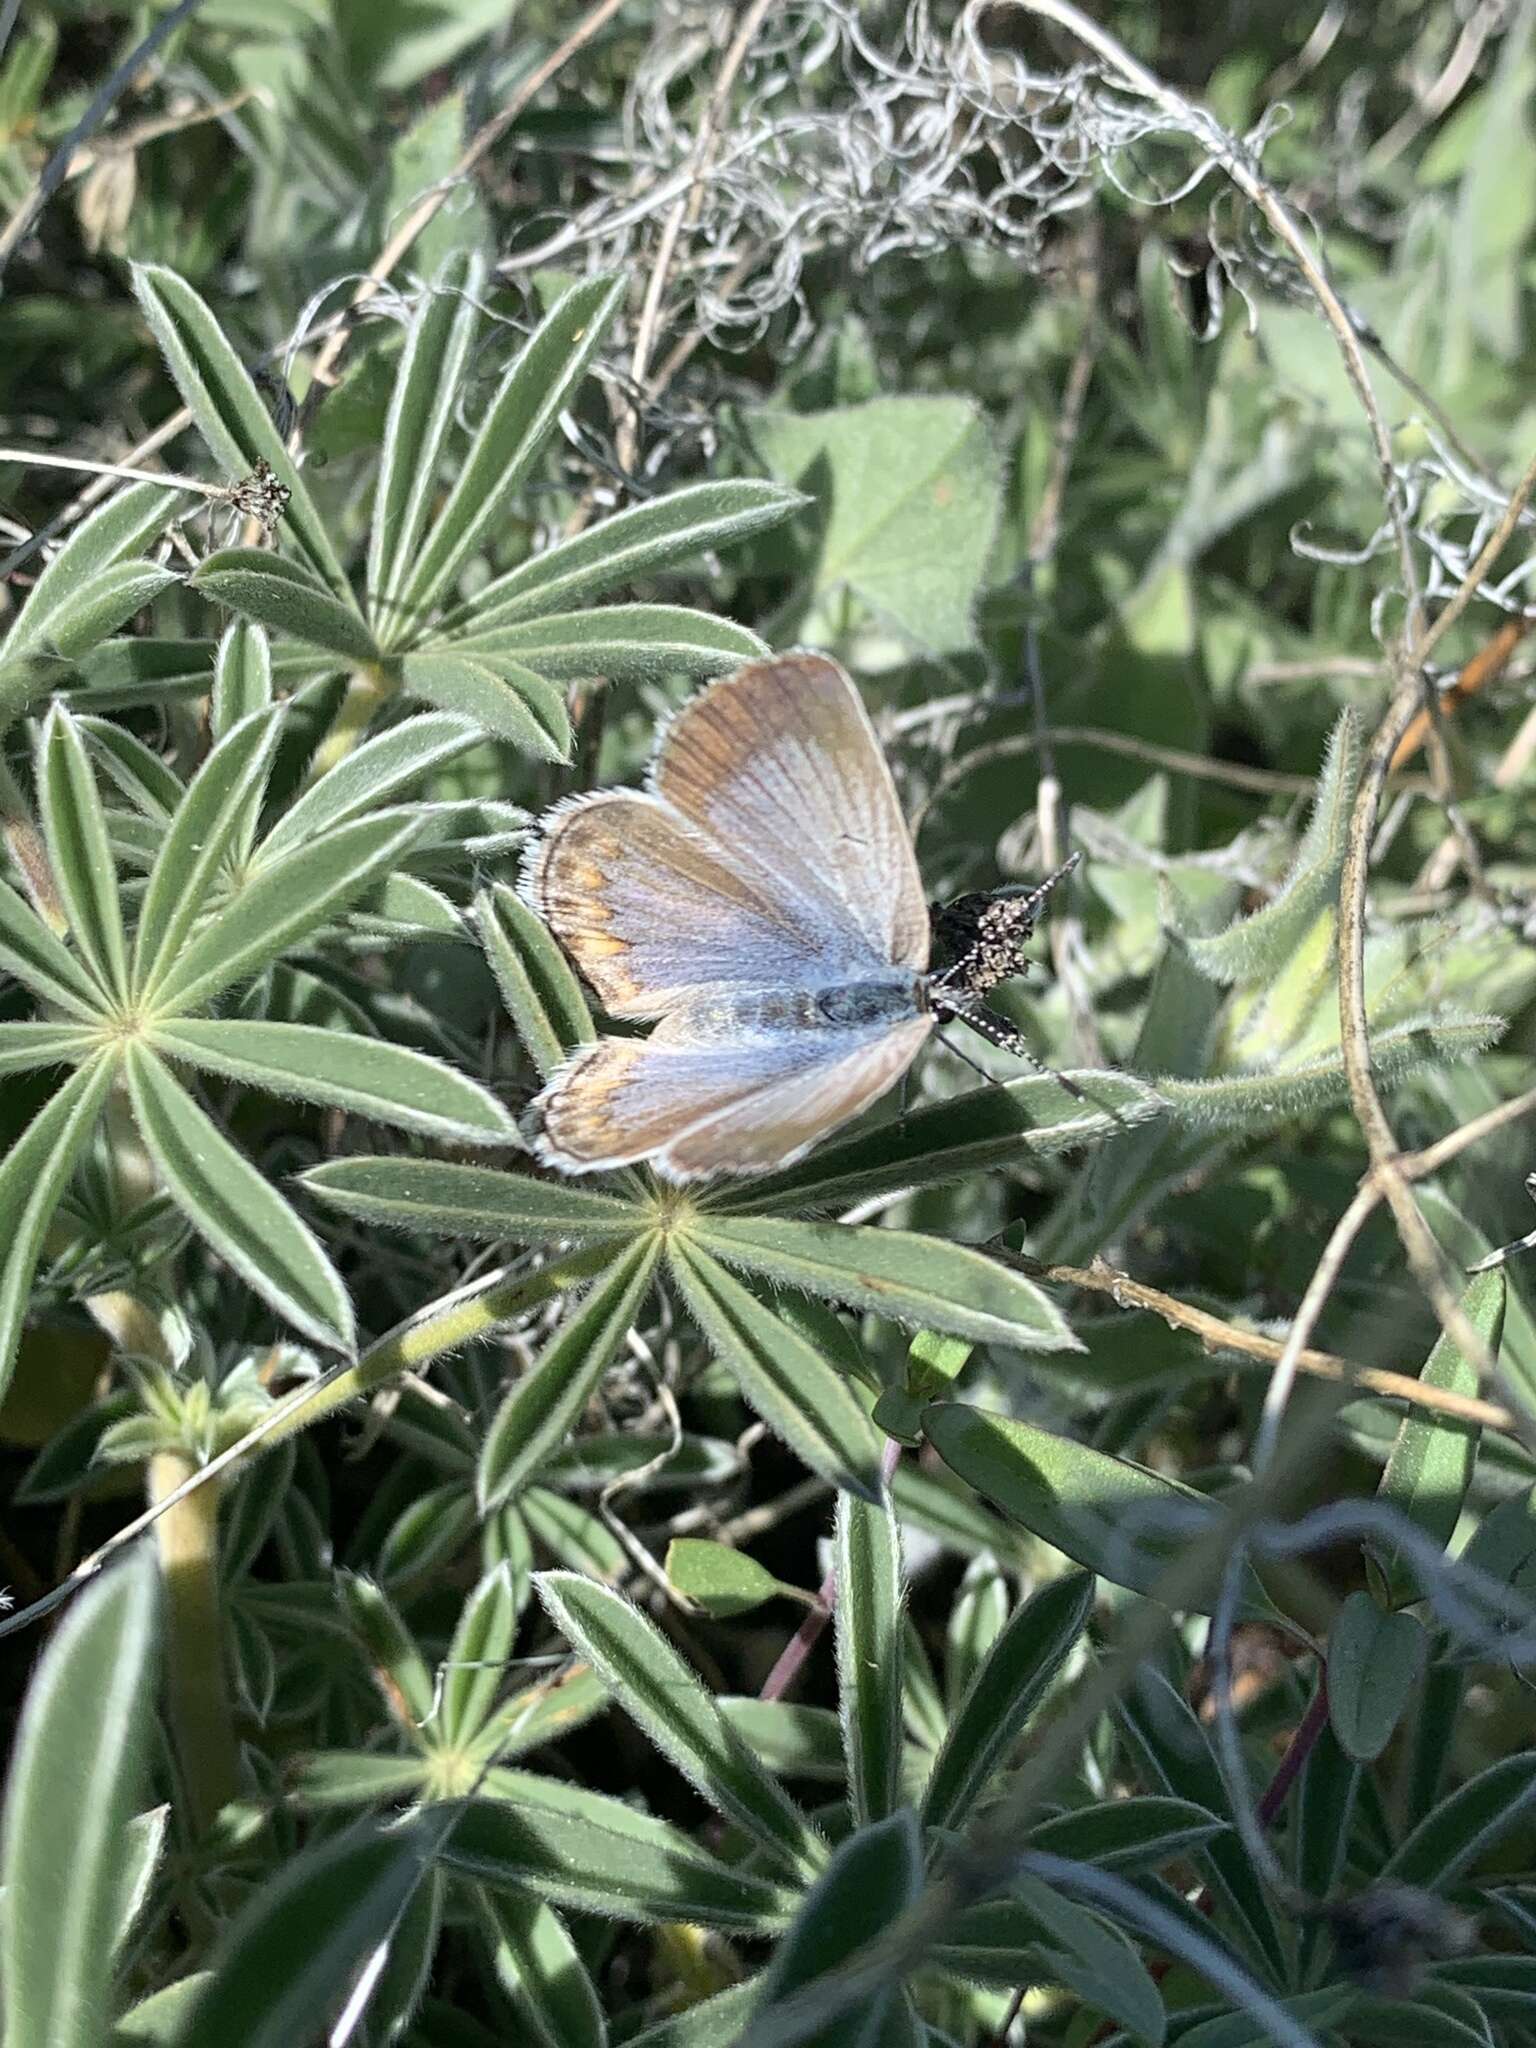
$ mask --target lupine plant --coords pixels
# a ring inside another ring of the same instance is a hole
[[[0,1835],[2,2048],[775,2048],[841,2042],[877,2048],[1520,2048],[1535,2036],[1536,1331],[1526,1257],[1533,876],[1527,604],[1531,25],[1519,11],[1398,8],[1238,25],[1125,6],[696,8],[206,0],[105,28],[66,8],[0,26],[0,252],[8,605],[0,644],[0,1541],[12,1724]],[[546,806],[643,775],[671,714],[712,677],[791,644],[834,652],[865,692],[936,904],[1083,859],[1050,905],[1031,973],[996,996],[1039,1064],[948,1032],[899,1091],[784,1170],[675,1187],[642,1167],[571,1179],[538,1162],[526,1106],[572,1051],[610,1027],[517,883]]]

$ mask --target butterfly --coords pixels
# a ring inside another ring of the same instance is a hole
[[[969,896],[930,912],[892,777],[856,686],[835,660],[803,650],[754,662],[706,686],[663,731],[645,791],[602,791],[565,800],[546,814],[523,873],[523,892],[615,1019],[659,1021],[648,1037],[603,1036],[558,1067],[529,1108],[532,1145],[541,1161],[572,1175],[645,1162],[670,1183],[787,1166],[893,1086],[946,1016],[960,1017],[993,1042],[1033,1057],[1001,1019],[978,1006],[993,986],[1022,970],[1022,950],[1047,895],[1077,857],[1035,889]]]

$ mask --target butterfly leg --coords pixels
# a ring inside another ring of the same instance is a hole
[[[939,989],[934,989],[935,1006],[944,1014],[966,1024],[991,1045],[1025,1062],[1037,1071],[1054,1079],[1074,1098],[1086,1102],[1090,1099],[1077,1084],[1042,1061],[1017,1028],[984,1007],[968,1005],[949,997]],[[943,1041],[953,1049],[951,1040]]]

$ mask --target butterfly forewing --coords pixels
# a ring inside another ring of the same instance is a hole
[[[706,689],[682,711],[661,744],[649,794],[611,793],[555,808],[526,874],[526,891],[613,1015],[664,1020],[649,1039],[607,1039],[576,1053],[533,1104],[540,1156],[567,1171],[593,1171],[649,1159],[666,1178],[683,1180],[784,1166],[884,1092],[908,1065],[934,1024],[925,990],[930,924],[910,838],[879,746],[853,682],[827,658],[803,653],[752,664]]]
[[[653,779],[657,793],[686,819],[726,848],[749,848],[777,885],[782,902],[797,906],[806,925],[818,928],[841,976],[880,964],[922,969],[928,962],[929,918],[911,840],[885,759],[855,686],[839,665],[817,654],[795,654],[753,663],[709,687],[677,717],[660,751]]]
[[[713,987],[800,986],[819,977],[823,963],[802,919],[773,893],[772,878],[708,840],[656,797],[618,791],[583,800],[552,813],[527,875],[528,900],[556,934],[611,1014],[627,1018],[660,1017]]]

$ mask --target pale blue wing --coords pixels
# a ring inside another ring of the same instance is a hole
[[[666,1015],[710,988],[804,987],[828,979],[820,929],[799,903],[785,900],[770,877],[749,858],[712,844],[655,796],[615,791],[560,806],[550,813],[526,874],[524,890],[612,1015],[639,1018]]]
[[[552,1078],[533,1106],[536,1150],[544,1161],[570,1174],[647,1161],[667,1180],[683,1182],[725,1173],[765,1172],[790,1164],[823,1137],[871,1104],[905,1071],[934,1025],[931,1014],[914,1014],[868,1025],[701,1039],[689,1036],[680,1015],[647,1040],[606,1038],[578,1053]]]
[[[796,905],[807,929],[815,929],[829,968],[823,979],[854,979],[883,967],[927,968],[930,922],[912,842],[884,756],[857,689],[840,665],[822,655],[802,652],[757,661],[710,685],[684,708],[665,735],[652,778],[656,792],[714,845],[753,862],[782,902]]]

